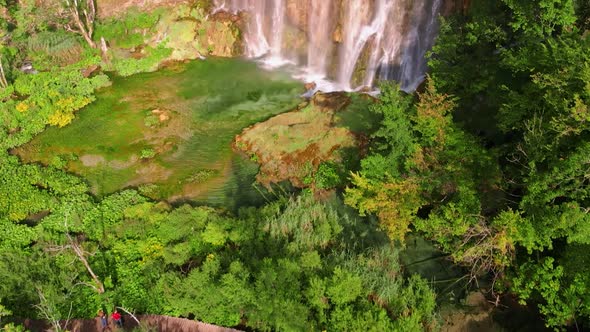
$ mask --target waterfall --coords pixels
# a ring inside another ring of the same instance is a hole
[[[266,0],[246,0],[243,2],[247,3],[246,11],[251,15],[247,25],[246,32],[244,35],[247,54],[250,57],[259,57],[267,53],[270,47],[264,31]],[[239,0],[235,0],[232,2],[240,2]]]
[[[366,74],[364,82],[365,86],[372,86],[376,77],[380,71],[386,71],[393,64],[400,55],[401,49],[401,45],[404,39],[403,30],[405,23],[404,12],[405,14],[405,3],[401,1],[395,1],[379,0],[377,10],[383,16],[379,18],[380,28],[374,38],[374,46],[370,56]],[[385,75],[379,75],[380,78]]]
[[[437,31],[437,25],[436,14],[440,10],[441,0],[425,1],[423,0],[416,3],[412,12],[412,22],[410,31],[407,35],[406,42],[400,63],[400,73],[396,75],[395,73],[385,72],[381,76],[385,79],[397,79],[405,90],[415,90],[422,80],[427,68],[424,59],[426,52],[432,47]]]
[[[243,34],[245,47],[246,48],[245,52],[248,57],[255,58],[263,56],[271,49],[266,36],[264,29],[266,5],[266,0],[222,0],[220,1],[215,1],[216,7],[213,11],[226,10],[233,13],[244,12],[248,13],[246,28]]]
[[[332,49],[331,44],[331,33],[333,25],[332,18],[333,13],[332,4],[332,0],[311,0],[311,6],[309,15],[308,30],[309,46],[307,52],[307,73],[312,77],[324,78],[327,73],[327,61]]]
[[[272,32],[270,50],[271,56],[277,58],[281,58],[282,50],[282,45],[284,25],[285,7],[284,0],[273,0],[272,23],[271,30]]]
[[[340,63],[337,80],[340,85],[346,90],[350,90],[350,82],[358,59],[367,41],[374,33],[371,25],[367,25],[366,19],[369,2],[362,0],[349,0],[346,10],[345,24],[343,28],[343,40],[340,52]]]
[[[215,0],[216,11],[223,10],[235,13],[243,13],[245,56],[259,59],[268,66],[274,67],[301,62],[301,67],[294,68],[304,74],[295,74],[307,81],[329,82],[324,88],[334,90],[352,90],[374,86],[376,79],[397,80],[403,89],[409,91],[416,89],[423,79],[426,69],[425,53],[432,47],[438,28],[437,19],[442,0],[302,0],[298,1],[280,0]]]

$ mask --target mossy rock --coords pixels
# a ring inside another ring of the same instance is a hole
[[[178,6],[174,11],[167,12],[162,15],[151,43],[156,43],[164,39],[167,41],[166,46],[172,49],[172,54],[168,60],[177,60],[194,59],[202,55],[210,55],[228,57],[239,55],[240,33],[236,23],[230,19],[220,19],[213,17],[208,17],[203,9],[199,7]]]
[[[196,37],[197,35],[197,23],[192,20],[175,20],[167,27],[167,47],[172,48],[172,54],[170,58],[175,60],[192,59],[196,58],[199,53],[203,51]]]

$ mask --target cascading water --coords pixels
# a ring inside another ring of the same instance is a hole
[[[331,18],[333,1],[331,0],[311,0],[311,6],[309,15],[308,30],[309,46],[307,50],[307,72],[310,78],[315,77],[321,79],[325,78],[327,74],[327,65],[328,57],[332,50],[331,43],[331,32],[333,28],[332,17]]]
[[[273,0],[272,20],[271,31],[272,31],[270,49],[270,53],[271,57],[276,58],[282,58],[282,45],[284,25],[285,11],[285,5],[284,0]]]
[[[264,29],[264,24],[266,20],[266,0],[223,0],[215,2],[216,6],[214,12],[222,10],[228,11],[233,13],[237,13],[243,11],[248,13],[249,15],[243,36],[244,36],[244,43],[246,47],[245,52],[248,57],[257,58],[267,54],[270,48]]]
[[[390,65],[396,61],[396,57],[400,54],[401,49],[401,45],[404,39],[403,32],[403,28],[405,25],[405,11],[404,4],[401,0],[396,2],[384,0],[379,0],[377,10],[380,16],[377,20],[380,26],[374,38],[374,47],[369,59],[364,84],[366,86],[372,86],[377,75],[382,71],[386,72]],[[397,18],[394,20],[388,20],[389,16]]]
[[[425,53],[432,46],[437,30],[437,18],[442,0],[303,0],[299,1],[279,0],[215,0],[216,10],[226,10],[234,13],[245,12],[244,36],[245,52],[248,57],[259,58],[268,66],[281,66],[288,62],[301,64],[299,77],[319,84],[321,90],[353,90],[374,85],[376,79],[398,80],[404,90],[414,90],[422,80],[426,69]]]
[[[351,0],[347,2],[345,18],[346,23],[343,27],[343,41],[340,48],[340,63],[337,80],[340,85],[345,89],[350,89],[350,82],[359,56],[362,51],[364,46],[368,39],[373,33],[370,25],[367,25],[366,18],[368,12],[367,5],[370,3],[362,0]]]
[[[422,1],[415,5],[412,14],[413,22],[410,30],[407,35],[406,42],[400,63],[400,73],[388,72],[382,69],[381,76],[385,79],[397,79],[405,90],[415,90],[421,82],[426,71],[425,53],[432,47],[437,31],[437,26],[436,13],[440,11],[441,0],[434,0],[429,3]]]

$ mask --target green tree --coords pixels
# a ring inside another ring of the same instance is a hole
[[[585,301],[586,278],[570,279],[555,262],[560,256],[567,256],[573,246],[588,244],[587,152],[588,125],[590,46],[587,34],[587,7],[584,1],[537,1],[504,0],[494,3],[475,2],[467,16],[451,18],[444,23],[430,62],[437,88],[444,93],[452,93],[458,97],[457,119],[472,133],[484,136],[489,145],[497,150],[503,181],[499,184],[505,200],[490,201],[482,197],[483,211],[493,212],[484,216],[492,234],[504,235],[498,238],[501,252],[516,253],[517,260],[527,261],[526,267],[515,268],[512,279],[516,280],[512,289],[524,299],[538,303],[550,326],[574,324],[573,318],[587,316],[585,309],[577,304]],[[452,214],[457,221],[469,212],[464,211]],[[490,123],[496,123],[498,127],[490,129]],[[544,257],[541,261],[530,257]]]

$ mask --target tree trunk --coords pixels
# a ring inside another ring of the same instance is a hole
[[[102,283],[93,271],[88,262],[85,256],[83,251],[78,244],[73,241],[69,235],[70,241],[73,250],[85,267],[97,286],[97,290],[99,294],[103,294],[105,291],[103,283]]]
[[[103,59],[106,63],[109,63],[108,50],[108,48],[105,40],[104,37],[101,37],[100,42],[101,42],[100,47],[101,45],[101,52]]]
[[[8,83],[6,79],[3,67],[2,58],[1,54],[0,57],[0,87],[5,88],[8,86]]]
[[[84,31],[83,34],[82,34],[84,38],[89,45],[90,47],[95,48],[96,48],[96,44]]]
[[[90,47],[95,48],[96,48],[96,44],[92,39],[89,33],[82,22],[81,21],[76,11],[73,15],[74,17],[75,22],[78,27],[80,33],[89,45]]]
[[[73,20],[75,24],[77,29],[72,29],[69,24],[65,25],[66,30],[73,32],[78,33],[83,36],[83,37],[90,47],[97,48],[96,43],[92,40],[94,20],[95,20],[96,11],[93,0],[87,0],[87,9],[84,9],[82,13],[84,18],[82,20],[81,14],[78,8],[78,0],[74,0],[71,2],[68,0],[67,4],[69,8],[70,15]]]

